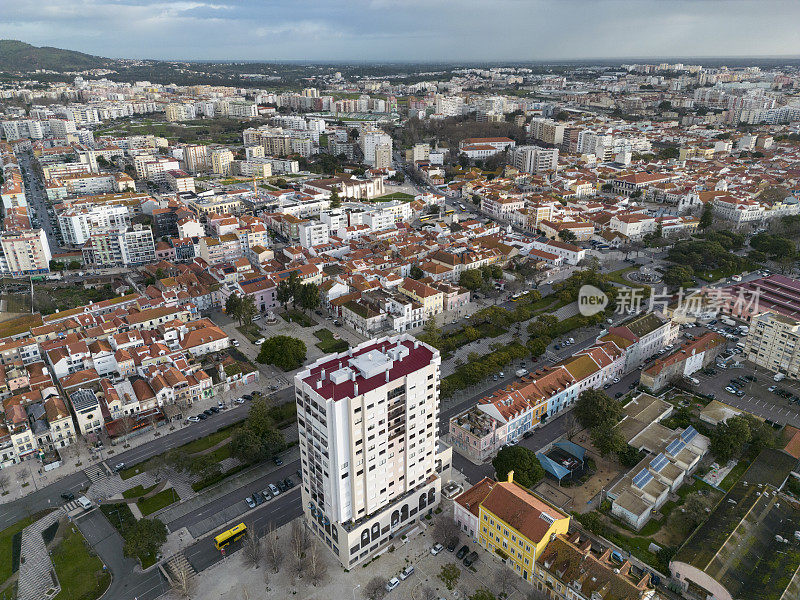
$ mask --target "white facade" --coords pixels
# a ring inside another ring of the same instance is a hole
[[[344,353],[321,358],[295,376],[295,382],[302,471],[302,495],[304,511],[314,530],[348,568],[388,544],[393,534],[423,515],[419,511],[436,505],[440,488],[437,472],[437,458],[440,357],[438,351],[407,335],[369,341]]]

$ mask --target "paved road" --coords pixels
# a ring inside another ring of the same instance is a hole
[[[248,404],[238,405],[213,416],[207,420],[182,426],[175,431],[131,449],[106,458],[106,462],[111,465],[124,461],[128,467],[134,465],[169,449],[177,447],[199,438],[204,437],[227,425],[241,421],[247,416]],[[1,505],[0,527],[18,521],[29,513],[59,505],[64,501],[59,497],[61,493],[68,490],[74,492],[89,486],[89,480],[82,471],[64,477],[55,482],[27,495],[21,499]],[[293,388],[287,388],[276,393],[280,403],[289,401],[293,395]]]
[[[45,230],[51,252],[55,254],[62,251],[57,241],[54,226],[47,211],[47,203],[44,189],[38,177],[33,168],[31,160],[31,155],[27,153],[18,153],[19,165],[23,175],[25,184],[26,200],[31,207],[36,211],[39,226]]]

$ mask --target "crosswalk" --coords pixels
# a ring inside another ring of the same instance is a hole
[[[164,562],[164,566],[167,576],[175,586],[176,590],[183,588],[190,588],[187,582],[196,576],[196,572],[183,553],[179,552],[168,559]]]
[[[90,466],[84,469],[84,473],[91,482],[95,483],[102,480],[106,478],[110,475],[106,468],[104,463],[98,463]]]

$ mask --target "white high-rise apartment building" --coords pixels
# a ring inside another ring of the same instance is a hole
[[[460,116],[463,111],[464,102],[462,97],[458,96],[448,96],[436,95],[434,105],[435,113],[448,117],[453,116]]]
[[[438,351],[406,334],[368,341],[346,352],[321,358],[295,376],[295,385],[302,472],[302,500],[305,517],[310,528],[337,556],[345,568],[351,568],[387,546],[439,504],[441,489],[440,473],[449,470],[451,453],[450,447],[439,448],[438,437],[440,355]]]
[[[512,152],[512,161],[513,166],[521,171],[528,173],[537,173],[550,170],[557,170],[559,150],[555,148],[545,148],[534,146],[518,146]]]
[[[367,131],[362,133],[360,138],[361,148],[364,155],[364,163],[376,168],[385,168],[391,166],[392,150],[392,140],[389,135],[381,131]]]
[[[201,145],[188,145],[183,147],[183,160],[187,171],[193,174],[207,170],[209,166],[209,159],[207,146]]]

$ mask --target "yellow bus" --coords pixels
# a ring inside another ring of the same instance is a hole
[[[221,550],[232,542],[240,540],[245,534],[247,529],[245,523],[241,523],[228,530],[220,534],[214,538],[215,547],[219,550]]]

